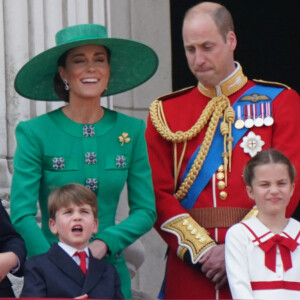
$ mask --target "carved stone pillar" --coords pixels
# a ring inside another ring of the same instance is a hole
[[[15,135],[15,128],[19,121],[30,119],[63,105],[63,102],[31,101],[20,96],[15,92],[13,84],[16,73],[31,57],[55,45],[55,33],[63,27],[83,23],[95,23],[105,25],[111,36],[133,39],[144,43],[155,49],[159,56],[160,63],[158,71],[153,78],[141,86],[131,91],[112,97],[101,99],[101,104],[133,116],[146,120],[150,103],[158,96],[171,91],[171,74],[169,1],[163,0],[45,0],[0,0],[0,127],[0,196],[3,200],[5,206],[9,211],[9,201],[11,178],[13,171],[12,162],[16,146]],[[138,295],[145,295],[149,298],[155,298],[159,289],[163,272],[164,245],[153,229],[138,241],[126,249],[125,254],[132,277],[133,289]],[[126,217],[127,207],[121,205],[120,214]],[[122,197],[122,202],[126,203],[126,192]]]

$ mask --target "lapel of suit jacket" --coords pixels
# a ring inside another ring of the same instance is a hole
[[[105,267],[105,265],[103,261],[95,258],[92,255],[91,251],[89,249],[89,265],[88,270],[86,276],[86,280],[82,290],[82,294],[88,293],[89,291],[93,289],[93,288],[99,281],[103,274]]]
[[[51,247],[48,253],[49,260],[67,276],[72,279],[76,282],[82,287],[86,278],[86,277],[81,270],[74,260],[56,243],[54,243]]]

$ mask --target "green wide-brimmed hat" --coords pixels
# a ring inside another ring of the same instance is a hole
[[[155,52],[151,48],[144,44],[131,40],[119,38],[108,38],[106,27],[96,24],[83,24],[65,28],[59,31],[56,35],[56,46],[45,51],[34,57],[20,69],[15,79],[15,89],[20,95],[33,100],[60,101],[54,90],[54,86],[53,81],[58,69],[58,61],[62,54],[75,47],[93,44],[105,46],[110,50],[110,74],[109,84],[107,89],[103,96],[107,96],[112,95],[126,91],[138,86],[150,78],[156,71],[158,64],[158,58]]]

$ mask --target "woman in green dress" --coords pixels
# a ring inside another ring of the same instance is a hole
[[[146,45],[134,41],[107,37],[106,28],[96,24],[84,24],[64,28],[56,34],[56,46],[36,56],[23,66],[15,80],[15,88],[20,95],[33,100],[44,100],[49,101],[62,100],[66,101],[66,105],[56,110],[30,120],[19,123],[16,130],[17,147],[14,159],[14,170],[11,193],[11,216],[14,226],[24,239],[30,257],[46,252],[57,239],[50,231],[48,225],[47,198],[53,188],[69,183],[80,183],[92,189],[98,195],[99,215],[99,231],[91,238],[90,249],[95,257],[106,259],[115,265],[120,275],[124,297],[131,298],[129,273],[125,263],[122,251],[142,235],[152,228],[156,216],[151,176],[144,136],[145,125],[142,121],[100,106],[101,97],[116,94],[133,88],[141,84],[153,75],[157,68],[158,60],[154,51]],[[115,225],[116,212],[121,191],[127,183],[129,210],[128,218]],[[41,229],[36,220],[37,200],[41,211]]]

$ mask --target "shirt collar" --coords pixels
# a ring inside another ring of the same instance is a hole
[[[66,252],[72,257],[75,253],[75,252],[80,251],[85,251],[87,255],[88,258],[89,256],[89,252],[88,247],[86,247],[83,249],[77,249],[71,246],[61,242],[58,242],[58,245]]]

